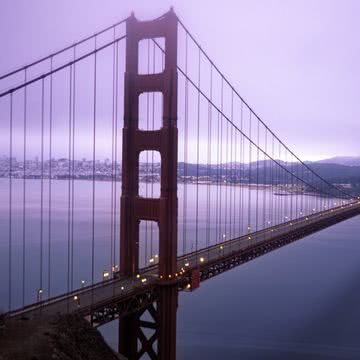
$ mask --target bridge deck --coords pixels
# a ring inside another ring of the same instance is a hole
[[[202,281],[227,269],[223,265],[222,269],[220,264],[225,264],[229,259],[228,268],[239,264],[239,259],[245,254],[249,255],[240,262],[248,261],[256,257],[288,243],[360,213],[360,201],[333,209],[325,211],[275,226],[244,236],[237,238],[182,256],[178,258],[178,272],[169,281],[181,284],[188,283],[193,269],[199,269]],[[146,302],[154,301],[153,293],[158,286],[164,283],[164,279],[160,279],[157,274],[158,268],[156,264],[141,270],[138,278],[117,278],[105,281],[80,289],[68,294],[30,305],[24,308],[13,311],[7,315],[11,317],[30,317],[42,315],[53,315],[59,313],[78,312],[85,316],[89,316],[95,311],[108,307],[112,303],[116,303],[119,311],[119,304],[126,304],[127,311],[131,310],[128,304],[134,303],[133,299],[138,299],[135,307],[144,306]],[[279,239],[287,240],[279,243]]]

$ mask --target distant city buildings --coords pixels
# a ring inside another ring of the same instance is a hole
[[[272,171],[271,164],[254,163],[250,164],[230,163],[217,165],[201,164],[198,165],[179,162],[178,167],[178,181],[183,183],[210,184],[221,184],[225,185],[234,184],[243,184],[251,187],[260,184],[265,187],[270,187],[276,188],[275,194],[296,194],[307,192],[314,192],[311,188],[295,182],[288,183],[286,178],[276,171]],[[15,157],[11,158],[4,156],[0,158],[0,178],[7,178],[11,177],[17,179],[38,179],[42,178],[49,179],[73,179],[113,181],[121,181],[121,164],[113,162],[109,159],[95,161],[84,158],[80,160],[69,161],[69,159],[64,158],[41,161],[38,157],[26,160],[25,165],[23,161],[19,161]],[[141,162],[139,165],[139,182],[155,183],[160,181],[161,169],[161,164],[158,162],[151,163]],[[338,188],[342,188],[350,191],[359,186],[349,179],[349,181],[335,184]]]
[[[119,178],[121,174],[120,163],[114,164],[108,159],[104,161],[96,160],[94,165],[93,160],[86,160],[86,159],[70,161],[64,158],[47,160],[42,163],[38,158],[26,160],[25,165],[23,161],[19,161],[15,158],[2,157],[0,160],[0,177],[10,177],[10,171],[13,178],[24,178],[35,179],[40,178],[65,179],[71,178],[80,179],[92,179],[94,174],[96,179],[110,180],[114,178]]]
[[[85,159],[71,161],[65,158],[46,160],[42,163],[38,157],[26,160],[25,165],[23,161],[20,161],[15,158],[9,158],[4,156],[0,158],[0,177],[5,178],[11,177],[20,179],[24,178],[31,179],[49,178],[56,179],[67,179],[71,178],[78,179],[93,179],[94,175],[96,180],[121,180],[121,163],[113,163],[110,159],[92,161]],[[141,163],[139,171],[140,173],[140,181],[153,182],[158,182],[160,178],[160,164],[151,164]]]

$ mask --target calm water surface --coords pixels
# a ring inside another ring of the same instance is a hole
[[[200,288],[191,293],[180,293],[177,315],[177,329],[178,359],[285,359],[360,359],[360,217],[356,217],[282,248],[203,283]],[[48,183],[44,183],[43,262],[42,280],[44,296],[48,295],[48,255],[51,259],[51,295],[66,292],[69,242],[67,181],[53,181],[52,217],[51,226],[51,248],[49,253],[48,190]],[[85,181],[75,181],[73,254],[74,258],[72,283],[74,288],[78,288],[82,279],[90,282],[91,260],[92,183]],[[40,182],[36,180],[27,180],[26,213],[25,302],[35,301],[41,278],[40,265],[41,238],[40,207]],[[95,280],[101,280],[103,269],[109,269],[111,264],[111,241],[118,238],[118,221],[113,235],[111,229],[111,183],[96,182],[95,269]],[[225,215],[226,188],[222,190],[222,204],[217,205],[222,214],[222,229],[216,228],[216,188],[211,186],[210,193],[212,204],[210,214],[206,209],[207,186],[201,186],[199,192],[199,247],[206,246],[206,234],[210,234],[210,243],[214,242],[219,233],[229,238],[236,229],[247,227],[248,221],[255,228],[254,213],[241,217]],[[22,290],[23,213],[22,180],[13,180],[12,230],[12,307],[21,306]],[[0,294],[0,308],[8,309],[8,276],[9,234],[8,179],[0,179],[0,282],[2,286]],[[196,185],[188,185],[188,201],[186,231],[187,239],[194,239],[195,233]],[[141,260],[143,264],[158,251],[156,241],[151,245],[151,230],[143,225],[141,229]],[[101,329],[110,344],[117,349],[117,325],[114,321]],[[182,219],[184,208],[179,206],[179,254],[183,251],[184,225]],[[273,195],[267,189],[259,192],[259,204],[270,203]],[[253,206],[256,199],[256,191],[252,190],[244,189],[245,208],[249,199]],[[295,197],[276,197],[281,198],[289,213],[292,200],[295,206]],[[309,209],[316,205],[316,197],[307,198]],[[179,204],[184,197],[184,186],[179,184]],[[274,223],[275,219],[265,212],[260,217]],[[115,262],[118,257],[118,241],[115,246]],[[206,232],[209,222],[206,216],[210,216],[210,232]],[[185,245],[185,251],[190,251],[189,245]],[[156,239],[156,226],[152,231]]]
[[[360,359],[360,217],[356,217],[315,234],[202,283],[201,287],[192,293],[180,293],[177,315],[177,347],[178,359],[215,359],[276,360]],[[111,345],[116,349],[117,345],[117,324],[110,324],[102,328],[102,332]]]
[[[360,217],[356,217],[306,238],[260,258],[204,283],[200,289],[190,294],[181,294],[178,312],[178,359],[355,359],[360,359]]]

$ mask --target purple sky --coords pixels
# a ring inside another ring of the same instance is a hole
[[[1,46],[0,73],[16,68],[97,31],[129,15],[133,9],[139,19],[151,19],[167,11],[170,5],[174,5],[175,11],[242,95],[276,134],[303,159],[313,160],[338,155],[360,155],[358,142],[360,106],[357,98],[360,94],[360,44],[358,37],[360,30],[360,2],[356,0],[292,0],[223,0],[170,1],[86,0],[2,0],[0,4],[0,40]]]

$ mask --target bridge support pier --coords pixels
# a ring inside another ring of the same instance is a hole
[[[151,360],[172,360],[176,359],[176,315],[178,300],[178,291],[176,286],[162,286],[159,293],[159,298],[157,302],[142,310],[119,319],[119,352],[130,360],[135,360],[139,359],[146,354]]]

